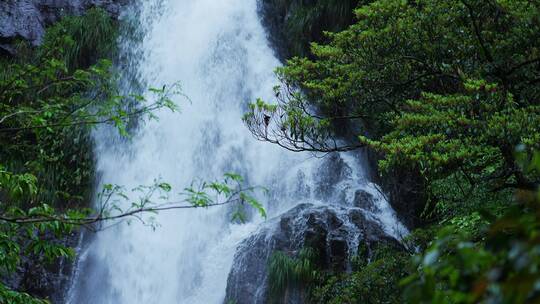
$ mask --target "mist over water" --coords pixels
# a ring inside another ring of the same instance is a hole
[[[272,101],[272,88],[277,82],[272,70],[280,64],[269,46],[257,12],[257,0],[147,0],[140,4],[139,24],[145,34],[139,43],[122,45],[128,54],[140,54],[130,57],[129,64],[141,82],[155,87],[180,82],[190,101],[178,97],[181,114],[164,110],[156,113],[160,120],[143,123],[130,141],[111,140],[110,129],[101,129],[95,132],[97,165],[101,184],[118,184],[130,189],[140,185],[150,185],[157,177],[171,184],[174,191],[179,192],[194,180],[216,180],[228,172],[235,172],[243,176],[250,185],[260,185],[269,189],[271,194],[258,198],[265,204],[270,219],[305,201],[317,204],[337,203],[347,205],[352,203],[355,191],[362,189],[375,195],[376,208],[369,213],[380,222],[390,234],[397,236],[403,228],[377,187],[368,182],[354,152],[338,157],[345,168],[337,183],[324,186],[320,179],[321,166],[328,166],[328,162],[308,154],[294,153],[254,140],[241,119],[248,102],[260,97]],[[207,209],[163,212],[156,217],[160,226],[155,230],[137,223],[118,225],[92,236],[82,249],[66,302],[74,304],[93,303],[131,304],[136,303],[222,303],[236,247],[262,224],[264,220],[257,216],[245,225],[230,223],[228,206]]]

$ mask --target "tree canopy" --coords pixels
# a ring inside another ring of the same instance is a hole
[[[276,100],[254,102],[243,120],[257,139],[270,142],[292,150],[324,153],[363,148],[373,151],[378,156],[381,181],[396,172],[414,172],[418,180],[402,181],[409,190],[424,194],[423,208],[417,212],[423,223],[410,237],[413,247],[421,250],[405,281],[402,300],[430,303],[473,303],[493,300],[525,302],[537,300],[538,294],[533,282],[538,282],[534,253],[538,242],[535,236],[538,199],[540,132],[540,3],[536,1],[482,0],[478,1],[392,0],[363,1],[355,11],[356,22],[343,31],[326,33],[329,43],[312,43],[311,57],[294,57],[276,71],[281,83],[276,89]],[[344,280],[333,280],[323,288],[336,288]],[[523,264],[518,267],[515,254],[522,258]],[[350,141],[350,133],[356,136]]]

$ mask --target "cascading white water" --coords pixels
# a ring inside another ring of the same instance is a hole
[[[192,102],[180,102],[181,114],[159,111],[159,120],[143,124],[129,143],[123,141],[111,142],[104,130],[96,133],[97,168],[102,182],[123,185],[129,188],[150,184],[158,177],[170,183],[178,191],[195,179],[211,180],[221,177],[226,172],[236,172],[244,176],[251,185],[262,185],[271,190],[270,197],[262,198],[271,218],[302,202],[321,202],[317,173],[321,160],[307,155],[288,152],[271,145],[255,141],[241,120],[247,102],[259,97],[272,100],[272,87],[277,83],[273,71],[279,64],[268,44],[257,11],[257,0],[149,0],[143,1],[139,18],[146,33],[137,47],[143,56],[131,59],[142,82],[158,87],[179,81]],[[96,234],[80,255],[78,264],[66,302],[74,304],[91,303],[103,304],[164,303],[223,303],[227,279],[237,245],[254,231],[263,219],[257,218],[247,224],[233,224],[228,217],[226,207],[213,209],[173,211],[159,214],[156,221],[161,225],[156,231],[136,223],[119,225]],[[351,201],[355,190],[362,188],[378,195],[376,210],[371,213],[395,236],[403,229],[386,201],[366,179],[353,154],[341,156],[350,170],[334,188],[324,190],[326,199]]]

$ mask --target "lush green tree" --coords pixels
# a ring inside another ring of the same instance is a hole
[[[470,229],[463,229],[463,224],[473,218],[453,222],[441,229],[437,237],[423,254],[415,257],[414,264],[417,270],[401,283],[406,287],[405,298],[413,303],[537,303],[540,299],[540,291],[537,284],[540,282],[539,259],[540,242],[539,237],[540,225],[540,191],[521,190],[516,193],[513,204],[504,210],[501,216],[496,216],[489,210],[484,210],[475,218],[483,220],[475,223],[476,229],[483,232],[478,235],[472,235]],[[540,172],[540,152],[535,152],[533,158],[527,158],[526,154],[520,152],[522,159],[520,163],[526,171]]]
[[[312,49],[315,59],[294,58],[276,71],[283,84],[277,92],[285,101],[284,113],[298,120],[308,116],[316,120],[321,116],[334,125],[353,119],[359,120],[371,137],[379,137],[389,131],[389,121],[392,115],[402,112],[407,100],[419,98],[424,91],[442,95],[466,92],[463,79],[482,79],[499,85],[499,90],[510,92],[518,105],[534,105],[540,94],[537,84],[540,79],[538,68],[540,61],[538,52],[540,37],[539,4],[533,1],[497,1],[493,0],[471,1],[410,1],[378,0],[356,9],[357,23],[340,33],[327,33],[332,42],[325,44],[313,44]]]
[[[381,174],[388,176],[397,172],[414,172],[415,181],[405,181],[409,190],[424,195],[426,205],[417,213],[430,225],[412,235],[423,240],[410,248],[429,249],[416,264],[417,268],[407,283],[409,300],[440,303],[471,302],[495,300],[524,302],[536,301],[536,288],[537,212],[535,199],[514,199],[515,194],[535,193],[540,182],[540,170],[521,164],[537,162],[540,139],[540,5],[537,1],[471,0],[402,0],[377,0],[367,2],[355,10],[357,22],[344,31],[328,34],[329,43],[313,44],[311,58],[292,58],[285,67],[276,70],[282,85],[275,88],[277,102],[266,103],[260,100],[253,104],[243,120],[258,139],[276,144],[293,151],[332,152],[366,147],[379,153]],[[350,279],[343,278],[327,286],[340,286]],[[461,232],[463,236],[448,235],[446,226],[453,227],[452,233]],[[352,132],[359,141],[345,140]],[[433,244],[430,238],[440,234]]]
[[[532,149],[538,144],[538,88],[540,60],[539,48],[540,38],[539,4],[531,1],[497,1],[493,0],[471,1],[408,1],[378,0],[356,9],[357,23],[342,32],[328,34],[332,41],[328,44],[314,44],[312,48],[315,59],[295,58],[276,71],[283,84],[276,88],[277,103],[270,105],[258,100],[243,119],[258,139],[271,142],[294,151],[330,152],[348,150],[367,145],[387,154],[387,159],[381,164],[388,172],[402,166],[401,171],[414,169],[422,178],[416,186],[431,195],[432,186],[438,181],[449,177],[467,179],[464,187],[473,187],[480,181],[493,181],[491,189],[508,187],[533,188],[538,181],[536,177],[526,176],[520,170],[513,153],[516,146],[521,143]],[[353,143],[336,140],[347,128],[364,136],[359,142]],[[427,164],[424,156],[438,161]]]
[[[109,60],[100,60],[90,54],[96,54],[103,58],[111,58],[111,51],[117,37],[116,32],[117,25],[103,10],[92,9],[84,17],[68,17],[48,29],[42,46],[36,49],[20,44],[17,58],[2,59],[3,70],[0,74],[0,97],[2,101],[0,108],[0,140],[5,148],[0,151],[3,166],[10,171],[16,173],[33,173],[39,180],[39,198],[47,200],[52,203],[69,201],[74,204],[84,197],[92,178],[93,172],[90,138],[88,132],[87,123],[96,124],[101,120],[116,120],[116,124],[124,130],[130,115],[125,103],[135,104],[136,96],[120,96],[115,86],[116,79]],[[161,100],[156,106],[162,106],[167,101]],[[67,192],[78,193],[75,197]],[[146,109],[150,110],[151,104]]]
[[[454,195],[461,201],[467,200],[480,191],[498,192],[507,189],[535,190],[540,180],[540,172],[526,170],[520,166],[515,151],[518,146],[529,159],[540,146],[540,107],[536,105],[519,106],[512,94],[501,89],[499,85],[489,84],[484,81],[468,81],[464,84],[468,92],[464,94],[443,95],[424,93],[420,100],[408,100],[400,115],[389,121],[393,130],[378,140],[372,140],[361,136],[361,141],[384,154],[385,158],[380,163],[380,167],[384,170],[400,165],[407,164],[422,173],[434,200],[440,200],[449,194],[448,189],[439,186],[441,181],[457,186],[460,192]],[[457,176],[462,179],[453,180]]]

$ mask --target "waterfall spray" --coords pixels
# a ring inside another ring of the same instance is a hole
[[[240,173],[252,185],[260,185],[270,189],[270,195],[260,198],[272,218],[303,202],[326,204],[332,202],[347,205],[353,200],[355,191],[362,188],[379,193],[368,181],[352,153],[341,157],[347,168],[347,174],[321,198],[317,172],[323,161],[308,154],[294,153],[254,140],[241,121],[247,103],[259,97],[272,101],[272,88],[277,82],[273,70],[280,64],[269,45],[258,15],[256,0],[147,0],[140,8],[139,24],[144,28],[144,38],[129,51],[141,55],[132,57],[128,62],[141,83],[156,86],[179,82],[191,102],[180,102],[181,113],[157,112],[158,120],[147,122],[140,126],[130,141],[111,141],[107,129],[95,131],[97,166],[101,182],[122,185],[128,188],[150,184],[158,177],[169,183],[178,191],[195,179],[212,180],[228,172]],[[139,223],[121,224],[92,236],[81,251],[73,280],[66,302],[74,304],[193,303],[223,303],[227,280],[238,244],[255,231],[263,219],[256,216],[247,224],[231,223],[227,206],[210,209],[163,212],[157,216],[158,227],[155,231]],[[392,235],[403,229],[385,199],[378,194],[377,207],[373,213]]]

